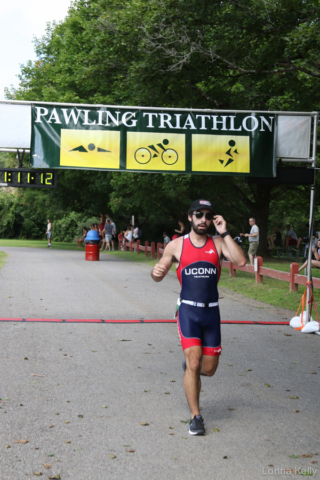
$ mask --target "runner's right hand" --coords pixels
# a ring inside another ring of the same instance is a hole
[[[154,267],[152,272],[154,276],[159,277],[161,277],[165,275],[167,270],[165,266],[159,263],[157,263]]]

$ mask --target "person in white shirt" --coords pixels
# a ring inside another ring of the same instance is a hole
[[[132,227],[129,227],[125,233],[125,239],[128,240],[126,241],[130,243],[132,239],[133,234],[132,229]]]
[[[164,246],[166,245],[171,241],[166,232],[163,232],[164,242]]]
[[[295,232],[291,229],[290,224],[287,224],[286,227],[285,235],[283,243],[283,248],[288,248],[289,245],[297,245],[298,241],[298,238]]]
[[[248,234],[240,233],[240,236],[248,237],[249,239],[249,248],[248,253],[250,261],[251,266],[254,266],[254,258],[256,255],[258,249],[259,243],[259,229],[255,222],[255,218],[251,217],[249,220],[249,223],[251,227],[250,234]]]
[[[136,242],[139,238],[139,228],[140,227],[136,226],[133,231],[133,237]]]
[[[48,242],[48,247],[51,247],[51,241],[52,229],[52,225],[50,219],[47,219],[47,229],[46,234]]]

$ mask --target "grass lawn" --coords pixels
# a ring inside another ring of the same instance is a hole
[[[256,285],[254,275],[245,272],[237,271],[236,277],[229,277],[229,273],[227,269],[222,269],[222,272],[219,284],[220,286],[241,294],[246,297],[273,305],[273,306],[287,309],[295,311],[298,309],[304,289],[304,287],[300,285],[298,287],[298,293],[293,292],[289,292],[289,283],[271,278],[263,277],[263,284]],[[314,293],[315,300],[317,305],[320,305],[320,291],[315,288]]]
[[[270,304],[276,307],[288,309],[295,311],[298,309],[304,289],[302,285],[298,285],[298,292],[289,292],[289,283],[271,278],[263,277],[263,284],[259,285],[255,284],[255,279],[254,275],[246,272],[236,271],[236,277],[229,277],[229,271],[223,267],[219,285],[220,286],[241,294],[246,297]],[[296,262],[285,259],[272,258],[264,260],[263,267],[286,272],[290,272],[290,263]],[[316,303],[320,305],[320,290],[314,289],[314,296]],[[315,277],[320,277],[320,270],[316,269],[312,269],[312,275]]]
[[[291,260],[274,258],[275,259],[265,260],[263,262],[263,267],[269,268],[282,271],[289,272],[290,270],[290,264],[293,263],[298,263],[295,259]],[[315,277],[320,278],[320,269],[312,269],[312,276]],[[302,262],[302,258],[300,258],[300,261],[299,266],[301,266]],[[305,272],[300,272],[303,273]]]
[[[0,247],[17,247],[40,248],[48,248],[47,240],[38,240],[16,239],[0,239]],[[54,249],[73,250],[77,250],[78,248],[76,243],[60,242],[55,242],[52,245],[53,250]]]
[[[229,277],[229,271],[223,267],[222,271],[219,286],[243,295],[248,298],[253,299],[273,305],[273,306],[292,310],[296,311],[300,302],[304,287],[299,285],[298,293],[289,292],[289,283],[265,277],[263,279],[263,284],[256,286],[254,275],[245,272],[237,271],[235,277]],[[152,266],[156,265],[157,259],[153,260],[149,257],[145,257],[144,251],[139,254],[131,252],[116,251],[114,252],[101,252],[101,255],[111,255],[120,259],[131,261]],[[44,240],[0,239],[0,246],[15,247],[47,248],[47,242]],[[264,261],[263,267],[289,272],[290,268],[290,261],[286,259],[279,259],[277,258]],[[52,242],[52,249],[74,250],[78,250],[77,245],[73,243],[60,242]],[[320,290],[315,289],[314,294],[316,303],[320,305]],[[4,252],[0,252],[0,269],[3,265],[5,256]],[[314,277],[320,277],[320,270],[313,269],[312,273]],[[174,265],[171,270],[175,271]]]

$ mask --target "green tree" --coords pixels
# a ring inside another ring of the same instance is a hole
[[[319,2],[314,0],[228,0],[224,3],[219,0],[133,0],[120,4],[115,0],[75,0],[64,23],[48,25],[46,35],[35,43],[38,61],[21,66],[20,88],[7,93],[7,98],[56,102],[91,103],[192,108],[311,111],[320,109],[320,67]],[[297,197],[302,211],[308,212],[308,200],[304,189],[275,188],[246,185],[243,178],[219,178],[172,176],[149,174],[136,174],[77,172],[59,172],[59,187],[56,193],[50,193],[62,208],[83,209],[101,209],[106,201],[120,218],[127,219],[132,210],[146,218],[155,220],[149,210],[157,204],[162,216],[170,209],[175,219],[185,212],[190,199],[201,196],[208,197],[222,209],[235,230],[246,228],[248,216],[254,215],[261,230],[262,247],[266,248],[269,213]],[[145,199],[150,199],[150,204],[144,205]]]

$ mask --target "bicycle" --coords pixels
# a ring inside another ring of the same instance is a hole
[[[134,157],[137,163],[145,165],[150,162],[152,158],[157,158],[160,154],[156,147],[153,144],[147,147],[142,147],[136,150],[134,154]],[[171,148],[166,148],[162,145],[168,145],[169,141],[164,139],[162,144],[160,143],[156,145],[163,150],[161,154],[161,160],[167,165],[173,165],[177,162],[179,157],[177,152]],[[155,152],[152,156],[152,151]]]

